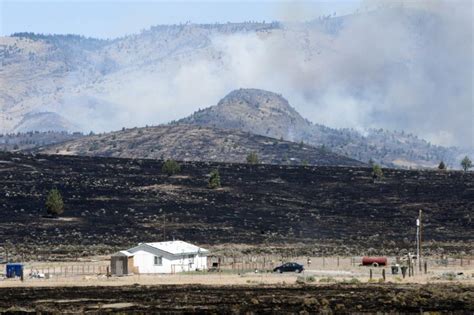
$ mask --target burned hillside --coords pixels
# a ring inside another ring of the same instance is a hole
[[[472,251],[473,236],[472,213],[474,206],[474,175],[470,173],[438,171],[413,171],[384,169],[384,178],[375,184],[372,179],[371,169],[356,167],[324,167],[232,164],[197,162],[181,162],[181,173],[169,177],[162,172],[162,162],[154,160],[55,156],[0,153],[0,240],[11,255],[33,256],[40,259],[53,259],[57,256],[75,257],[108,252],[140,242],[177,238],[212,247],[220,245],[249,245],[255,250],[268,251],[275,247],[291,247],[318,254],[393,254],[414,248],[415,225],[414,220],[420,208],[424,210],[424,250],[429,254]],[[44,204],[47,193],[54,186],[61,191],[65,204],[65,213],[58,219],[47,218]],[[219,170],[222,188],[213,190],[207,187],[209,173],[215,169]]]

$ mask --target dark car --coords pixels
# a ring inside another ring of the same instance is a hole
[[[291,262],[290,263],[286,263],[273,269],[274,272],[280,272],[278,273],[289,272],[296,272],[300,273],[304,270],[304,266],[300,264]]]

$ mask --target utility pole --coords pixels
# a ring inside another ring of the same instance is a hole
[[[422,211],[420,208],[419,213],[419,215],[417,219],[417,258],[419,266],[419,270],[422,271],[422,261],[421,263],[422,255]]]

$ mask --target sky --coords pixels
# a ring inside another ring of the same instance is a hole
[[[361,6],[361,0],[303,1],[233,1],[226,0],[216,1],[110,1],[64,1],[24,1],[0,0],[0,35],[4,36],[17,32],[30,32],[50,34],[77,34],[90,37],[105,38],[114,38],[139,32],[153,25],[162,24],[176,24],[188,22],[201,23],[256,21],[293,20],[310,20],[322,15],[334,14],[343,15],[353,12]]]

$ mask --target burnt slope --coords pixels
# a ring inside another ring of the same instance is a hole
[[[274,246],[285,245],[295,248],[297,244],[306,244],[312,253],[365,254],[397,254],[402,249],[412,249],[415,232],[414,220],[419,209],[424,209],[424,236],[426,253],[434,253],[442,248],[446,252],[472,251],[473,236],[472,213],[474,206],[474,173],[422,171],[386,170],[384,182],[373,184],[369,168],[329,167],[306,167],[267,165],[222,164],[197,162],[182,163],[182,172],[176,176],[168,177],[161,173],[161,161],[103,158],[51,156],[31,156],[0,153],[0,180],[2,191],[0,198],[0,240],[11,243],[9,251],[29,255],[43,252],[49,259],[56,254],[86,255],[114,250],[141,242],[162,240],[165,219],[167,239],[174,237],[204,245],[252,244],[264,251]],[[65,215],[68,220],[55,220],[44,218],[44,199],[51,186],[62,190],[66,206]],[[208,173],[215,168],[219,168],[223,189],[214,190],[207,189]]]
[[[296,142],[303,141],[310,145],[318,147],[324,146],[333,152],[361,161],[367,162],[373,160],[385,166],[407,168],[435,168],[442,159],[450,168],[458,166],[460,160],[465,154],[460,149],[437,146],[408,133],[378,129],[368,129],[364,135],[353,129],[334,129],[318,124],[313,124],[298,113],[281,94],[258,89],[238,89],[229,93],[215,105],[198,111],[177,122],[206,126],[244,131],[279,139],[281,138]]]
[[[252,152],[256,153],[261,161],[268,164],[298,164],[323,165],[363,166],[364,163],[339,155],[323,149],[297,143],[270,138],[240,131],[235,131],[182,124],[129,129],[105,134],[90,136],[50,146],[40,149],[42,153],[51,154],[96,156],[130,158],[165,159],[169,158],[186,161],[206,161],[236,163],[244,163],[248,154]]]

